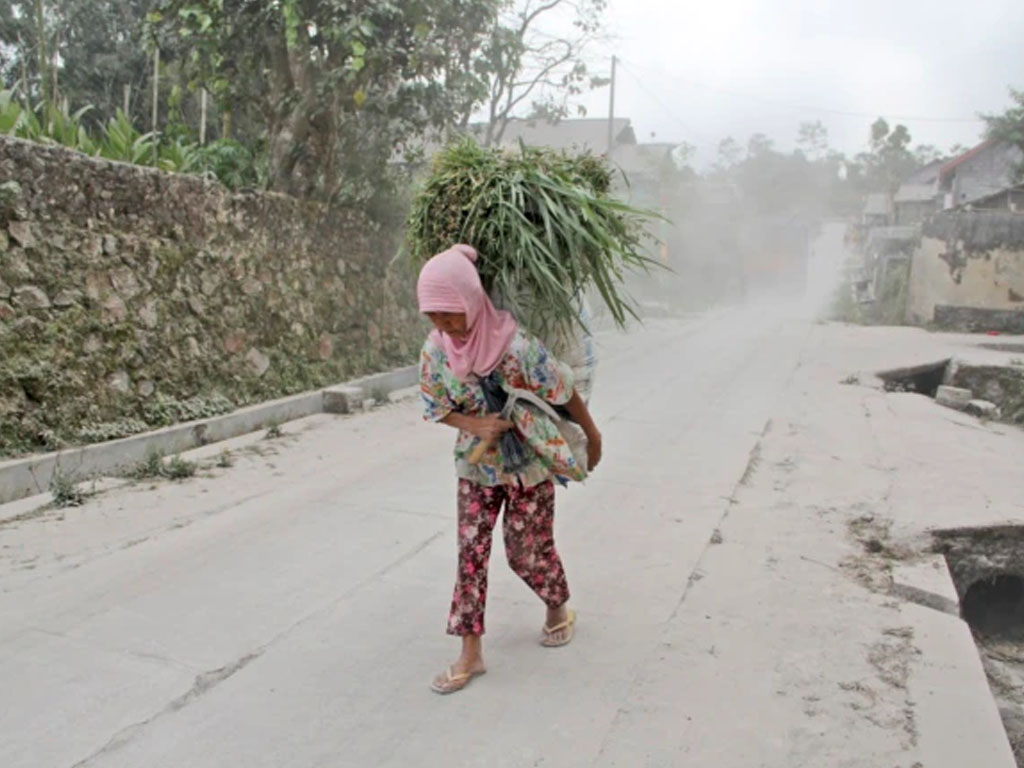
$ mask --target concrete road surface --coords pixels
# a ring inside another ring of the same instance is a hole
[[[104,493],[85,506],[0,525],[0,766],[7,768],[95,768],[461,766],[953,767],[1014,765],[969,634],[958,618],[893,598],[874,578],[889,566],[863,558],[855,521],[913,536],[931,524],[961,524],[974,513],[1002,520],[1024,518],[1019,495],[1020,432],[1000,427],[968,428],[927,400],[838,383],[842,373],[942,353],[940,342],[914,331],[882,331],[815,324],[785,303],[723,310],[684,320],[658,321],[629,336],[605,335],[593,410],[605,433],[605,462],[587,484],[559,492],[557,534],[581,623],[573,645],[552,651],[537,644],[544,609],[507,568],[499,540],[492,558],[486,654],[490,672],[457,695],[441,698],[427,688],[431,677],[455,657],[458,643],[443,634],[455,567],[453,432],[422,423],[414,399],[354,417],[317,417],[285,426],[285,437],[234,450],[235,464],[181,484],[144,484]],[[982,476],[954,476],[982,450],[986,509],[969,508]]]

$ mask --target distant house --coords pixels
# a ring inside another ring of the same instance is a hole
[[[529,146],[539,146],[568,151],[589,151],[601,154],[608,153],[609,121],[603,118],[567,119],[551,122],[545,120],[512,118],[507,124],[497,145],[515,147],[521,142]],[[629,118],[616,118],[611,124],[612,154],[621,146],[637,145],[636,137]],[[481,140],[486,134],[486,124],[473,124],[470,128],[471,134]]]
[[[862,218],[862,225],[867,228],[886,226],[890,223],[891,211],[889,194],[881,193],[875,193],[866,195]]]
[[[896,226],[918,226],[930,215],[941,209],[940,202],[941,198],[938,187],[940,171],[947,161],[937,159],[907,177],[900,186],[893,199],[893,219]]]
[[[978,199],[970,203],[970,209],[978,211],[1007,211],[1013,213],[1024,213],[1024,183],[1000,191],[987,197]]]
[[[966,153],[946,163],[939,171],[938,188],[943,198],[943,209],[957,208],[988,198],[1013,186],[1017,169],[1024,163],[1024,154],[1019,147],[1009,142],[993,139],[989,139]]]

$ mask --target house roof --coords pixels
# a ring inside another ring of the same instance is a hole
[[[903,179],[902,184],[915,186],[932,185],[937,181],[941,170],[949,161],[945,159],[941,159],[932,161]]]
[[[651,173],[656,173],[666,162],[671,163],[672,159],[671,155],[677,145],[666,143],[650,143],[646,144],[622,144],[615,147],[611,156],[611,161],[629,176]]]
[[[996,201],[1000,198],[1005,197],[1016,198],[1018,195],[1024,197],[1024,184],[1019,184],[976,199],[975,199],[963,205],[969,205],[973,207],[984,207]]]
[[[973,158],[999,143],[996,139],[988,139],[967,152],[944,164],[939,171],[939,180],[942,184],[949,175],[959,166],[968,160]]]
[[[504,145],[517,144],[521,141],[530,146],[541,146],[561,150],[590,150],[596,152],[607,152],[609,120],[600,118],[586,119],[566,119],[555,122],[513,118],[506,127],[500,143]],[[613,146],[637,144],[629,118],[616,118],[612,123]],[[486,130],[486,124],[474,124],[471,129],[474,134],[481,137]]]

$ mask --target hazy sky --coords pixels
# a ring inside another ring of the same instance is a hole
[[[915,141],[947,149],[954,144],[976,144],[983,125],[975,119],[978,112],[1000,111],[1008,105],[1007,85],[1024,89],[1024,0],[923,1],[911,0],[609,0],[608,23],[617,40],[607,48],[621,56],[615,113],[631,118],[639,141],[687,141],[698,146],[700,165],[713,159],[718,140],[729,134],[744,144],[752,132],[764,132],[782,149],[792,149],[800,121],[821,120],[828,129],[832,146],[851,154],[863,149],[870,123],[879,115],[908,126]],[[589,116],[607,115],[609,93],[604,88],[586,97]]]

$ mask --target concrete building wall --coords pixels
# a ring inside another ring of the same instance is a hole
[[[956,168],[951,191],[951,200],[947,201],[952,206],[961,205],[995,193],[1012,185],[1016,168],[1024,161],[1024,153],[1014,145],[1006,143],[999,143],[966,160]]]
[[[926,324],[935,321],[935,306],[959,307],[983,310],[1024,311],[1024,245],[999,247],[984,251],[970,251],[957,249],[957,244],[933,237],[925,237],[913,258],[911,271],[908,314],[911,322]]]

